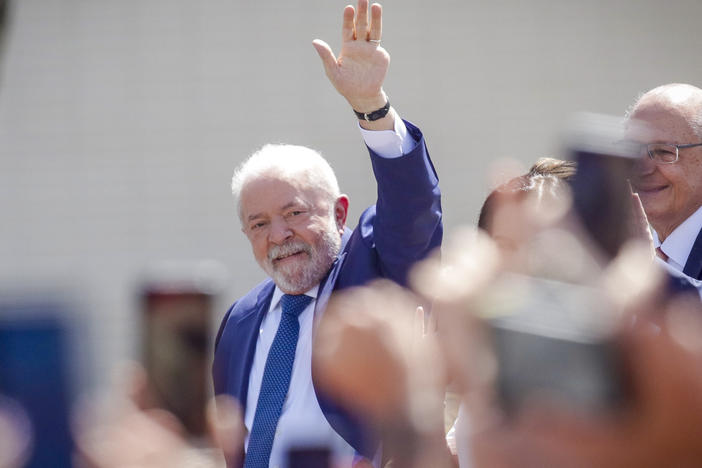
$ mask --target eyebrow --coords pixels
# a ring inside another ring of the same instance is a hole
[[[296,201],[292,201],[287,203],[279,209],[283,211],[296,206],[300,206],[305,207],[304,203],[303,203]],[[266,216],[262,213],[256,213],[248,216],[247,218],[248,222],[256,219],[265,217]]]
[[[294,201],[292,201],[281,207],[281,211],[291,208],[298,205],[302,205],[301,203]]]

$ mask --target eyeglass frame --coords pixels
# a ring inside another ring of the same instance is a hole
[[[658,164],[672,164],[676,163],[679,159],[679,149],[683,149],[695,147],[702,146],[702,142],[698,143],[686,144],[682,144],[664,143],[658,142],[660,143],[648,143],[646,144],[642,143],[640,147],[646,147],[646,152],[649,158],[654,162]],[[663,145],[673,147],[676,149],[675,156],[675,160],[667,162],[658,160],[654,157],[649,147],[652,145]]]

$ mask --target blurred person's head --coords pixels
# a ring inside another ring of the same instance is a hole
[[[349,203],[347,195],[341,194],[334,172],[325,159],[318,152],[302,146],[269,144],[257,151],[236,169],[232,183],[232,191],[238,202],[238,211],[243,230],[249,240],[257,262],[283,292],[290,294],[301,294],[318,284],[327,272],[339,253]]]
[[[702,89],[686,84],[668,84],[653,89],[642,95],[631,108],[628,117],[644,122],[649,127],[647,135],[643,144],[667,144],[672,146],[659,146],[642,149],[642,156],[635,169],[635,173],[632,181],[634,190],[638,193],[649,221],[662,241],[678,226],[702,205],[702,146],[676,149],[674,145],[696,144],[702,142]],[[650,150],[655,153],[657,160],[650,157]],[[679,157],[675,161],[675,152]]]
[[[524,202],[529,198],[539,210],[549,210],[549,206],[542,202],[562,198],[564,193],[564,183],[575,175],[576,167],[574,161],[567,161],[550,158],[541,158],[524,174],[513,178],[494,189],[487,197],[480,211],[478,223],[478,227],[488,233],[503,252],[510,252],[516,250],[523,240],[529,237],[536,225],[528,218],[535,214],[526,208]]]

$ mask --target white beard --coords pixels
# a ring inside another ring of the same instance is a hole
[[[293,240],[281,245],[273,246],[269,251],[267,257],[260,266],[269,274],[275,283],[283,292],[301,294],[318,284],[326,274],[339,253],[341,246],[341,238],[332,218],[330,225],[324,230],[320,239],[316,245],[312,245],[300,240]],[[304,252],[299,259],[284,264],[276,265],[274,259],[300,252]]]

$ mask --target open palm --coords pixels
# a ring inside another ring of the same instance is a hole
[[[388,70],[390,59],[389,54],[379,45],[382,31],[382,7],[374,3],[370,9],[370,22],[368,12],[368,0],[359,0],[357,11],[352,5],[344,8],[342,30],[342,47],[337,59],[327,43],[317,39],[313,43],[323,63],[327,76],[339,93],[347,99],[354,109],[360,112],[371,111],[383,106],[386,100],[382,88],[383,83]]]

